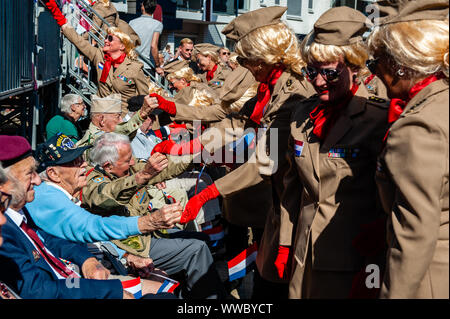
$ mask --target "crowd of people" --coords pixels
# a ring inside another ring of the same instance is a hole
[[[143,298],[234,299],[251,274],[251,292],[238,297],[258,300],[372,298],[449,298],[448,140],[449,82],[449,3],[445,0],[378,1],[374,5],[377,16],[371,21],[359,11],[348,7],[333,7],[321,15],[310,32],[301,42],[282,19],[287,7],[265,7],[235,17],[221,32],[236,44],[233,50],[183,38],[175,56],[158,56],[157,45],[162,26],[158,21],[149,24],[156,33],[145,31],[156,8],[156,1],[143,0],[141,16],[125,28],[111,12],[109,1],[97,1],[98,9],[117,23],[107,29],[103,48],[76,32],[53,0],[44,1],[64,34],[97,71],[98,90],[88,112],[81,96],[69,93],[61,99],[61,112],[47,123],[46,140],[33,151],[25,137],[0,135],[0,272],[1,298],[134,298],[123,283],[139,277]],[[257,254],[254,268],[246,277],[230,280],[227,262],[256,244]],[[140,47],[155,65],[155,71],[169,83],[170,93],[157,86],[142,71],[150,66],[139,61],[136,52]],[[84,132],[76,122],[89,114],[91,122]],[[175,290],[164,289],[168,281],[180,283]]]

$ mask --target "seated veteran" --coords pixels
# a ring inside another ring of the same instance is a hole
[[[0,185],[0,194],[11,194],[11,203],[5,213],[7,220],[2,229],[3,242],[0,248],[0,281],[6,284],[17,292],[22,298],[39,299],[102,299],[109,298],[118,299],[125,298],[134,299],[133,295],[123,289],[121,280],[108,280],[109,271],[101,265],[85,246],[52,236],[36,226],[24,205],[33,201],[35,193],[33,187],[42,183],[36,171],[36,162],[33,157],[31,147],[25,138],[17,136],[0,136],[0,160],[5,168],[8,179],[6,183]],[[63,263],[60,258],[67,260],[79,266],[81,272],[76,272]],[[76,279],[77,289],[72,289]]]
[[[83,203],[89,211],[104,216],[116,215],[133,216],[144,216],[152,213],[153,208],[147,186],[158,183],[177,176],[186,170],[190,165],[190,159],[175,165],[168,165],[168,160],[161,154],[157,153],[152,156],[147,163],[136,163],[132,155],[130,144],[128,137],[114,133],[106,133],[95,140],[93,148],[90,154],[90,168],[87,175],[87,186],[83,188],[81,197]],[[116,246],[125,252],[121,258],[130,258],[140,257],[143,263],[151,258],[155,266],[161,269],[170,275],[186,270],[186,288],[191,292],[202,277],[209,275],[208,271],[213,261],[211,254],[205,242],[195,239],[169,238],[158,238],[153,235],[148,234],[130,237],[126,240],[112,241]],[[214,290],[216,285],[211,280],[211,286],[202,288],[205,297],[216,294]],[[155,165],[151,162],[158,163],[157,167],[162,170],[155,178],[151,173]]]
[[[1,227],[7,222],[6,218],[4,214],[7,209],[8,209],[11,198],[11,195],[5,192],[0,191],[0,247],[3,240],[1,236]],[[0,281],[0,299],[20,299],[20,297],[7,285],[4,282]],[[1,164],[0,165],[0,187],[7,182],[7,178],[5,173]]]
[[[77,147],[91,145],[97,137],[106,132],[114,132],[130,136],[134,136],[136,131],[143,122],[150,114],[153,109],[148,104],[144,104],[140,110],[134,114],[135,115],[126,122],[123,122],[121,114],[122,110],[121,105],[121,99],[120,94],[112,94],[106,97],[101,98],[96,95],[92,95],[91,122],[88,129],[85,133],[81,140],[76,143]]]
[[[60,106],[60,114],[55,115],[54,117],[50,119],[46,126],[46,135],[47,139],[49,139],[58,133],[62,133],[66,135],[71,137],[74,142],[78,141],[82,135],[82,131],[80,127],[77,122],[82,118],[87,115],[86,107],[80,95],[74,94],[67,94],[61,99]]]
[[[206,83],[217,92],[222,86],[230,71],[227,67],[222,66],[218,53],[219,47],[208,43],[201,43],[194,46],[194,55],[197,61],[197,66],[205,72],[203,74],[199,75],[204,83]]]

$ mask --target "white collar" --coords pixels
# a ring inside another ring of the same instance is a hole
[[[5,212],[5,214],[9,216],[14,223],[15,223],[19,228],[22,223],[22,221],[25,221],[26,224],[27,220],[26,217],[24,214],[22,209],[18,211],[13,210],[12,208],[8,208]]]

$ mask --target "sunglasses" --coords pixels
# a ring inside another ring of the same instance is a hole
[[[314,81],[318,75],[320,73],[325,80],[326,81],[330,83],[334,83],[338,81],[339,81],[339,77],[342,71],[340,71],[336,69],[330,69],[326,68],[322,69],[317,69],[313,67],[309,66],[305,67],[307,68],[303,68],[303,72],[309,81]]]
[[[113,35],[107,35],[107,37],[105,39],[109,41],[110,42],[111,42],[115,39]]]
[[[222,55],[229,55],[232,53],[228,52],[222,52]]]
[[[369,59],[365,61],[366,66],[372,74],[374,74],[376,73],[376,69],[379,59],[380,58],[377,58],[373,59]]]
[[[6,196],[7,197],[3,200],[0,200],[0,207],[0,211],[6,211],[9,207],[12,197],[12,195],[10,194],[5,193],[0,191],[0,199],[4,196]]]

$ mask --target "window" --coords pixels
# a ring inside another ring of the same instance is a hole
[[[308,3],[308,10],[311,11],[313,10],[313,0],[309,0]]]
[[[287,7],[288,7],[287,11],[287,15],[290,16],[292,16],[301,17],[301,13],[302,1],[300,0],[288,0],[287,3]]]

